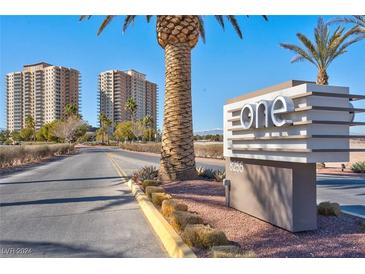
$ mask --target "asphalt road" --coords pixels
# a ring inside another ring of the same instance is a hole
[[[145,219],[137,203],[125,184],[119,176],[107,156],[108,149],[82,149],[79,154],[48,163],[23,172],[0,177],[0,256],[5,257],[167,257],[163,247]]]
[[[160,242],[148,224],[125,183],[125,179],[118,175],[109,158],[110,157],[129,175],[142,166],[159,164],[159,155],[145,154],[124,151],[114,148],[83,148],[77,155],[66,157],[16,173],[0,176],[0,256],[5,257],[163,257],[167,256]],[[361,215],[365,217],[365,180],[360,178],[345,179],[341,177],[329,176],[318,176],[317,191],[318,202],[327,200],[339,202],[344,210]],[[204,166],[208,168],[223,168],[225,162],[216,160],[202,159],[197,159],[197,166]]]

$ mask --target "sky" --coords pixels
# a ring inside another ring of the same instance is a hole
[[[164,93],[164,51],[156,42],[155,18],[148,24],[143,16],[138,17],[126,32],[122,34],[121,27],[124,17],[116,17],[100,36],[95,35],[103,17],[94,16],[90,20],[80,22],[77,16],[0,16],[0,76],[2,81],[0,99],[0,128],[6,128],[5,93],[5,75],[10,72],[21,70],[23,65],[43,61],[55,65],[75,68],[80,71],[82,80],[81,95],[82,99],[81,110],[83,117],[92,125],[97,126],[97,77],[100,72],[112,69],[126,70],[134,69],[147,75],[147,79],[158,84],[159,90],[158,124],[162,125]],[[304,62],[291,64],[292,53],[279,47],[280,42],[298,43],[295,33],[300,32],[312,38],[314,28],[318,20],[318,16],[270,16],[267,23],[261,16],[238,17],[244,37],[240,40],[227,21],[224,32],[213,16],[205,16],[206,43],[200,42],[192,51],[192,76],[193,122],[194,131],[210,130],[223,127],[223,104],[228,99],[252,91],[293,79],[316,81],[316,68],[311,64]],[[350,93],[365,94],[365,40],[349,47],[349,52],[343,55],[333,62],[328,70],[330,85],[350,86]],[[354,133],[365,133],[365,127],[355,127]],[[365,114],[357,115],[356,121],[365,121]],[[354,106],[365,108],[365,102],[356,102]],[[333,18],[326,16],[325,21]]]

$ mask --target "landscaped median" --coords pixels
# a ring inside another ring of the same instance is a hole
[[[41,145],[20,145],[6,146],[0,147],[0,168],[9,168],[29,163],[37,162],[50,157],[62,155],[71,153],[75,149],[73,144],[43,144]]]
[[[161,184],[156,180],[157,170],[150,167],[146,167],[136,172],[129,184],[139,189],[138,196],[142,194],[144,203],[148,203],[150,208],[154,205],[153,211],[161,217],[154,219],[170,225],[185,243],[193,250],[197,257],[213,257],[217,258],[226,257],[317,257],[365,257],[365,220],[357,217],[342,213],[337,203],[331,202],[325,202],[318,205],[318,229],[313,231],[293,233],[274,226],[237,210],[225,206],[224,190],[223,183],[204,177],[200,180],[186,181],[180,181]],[[145,211],[146,216],[151,215],[149,211]]]
[[[255,253],[242,249],[238,243],[229,240],[223,231],[215,228],[208,223],[198,214],[190,209],[187,204],[183,203],[172,195],[166,193],[164,186],[158,181],[153,179],[157,173],[156,169],[152,167],[145,167],[136,172],[128,184],[140,205],[147,218],[166,248],[171,257],[192,257],[188,254],[195,254],[199,257],[254,257]],[[183,247],[190,252],[188,253],[181,251],[179,247]]]

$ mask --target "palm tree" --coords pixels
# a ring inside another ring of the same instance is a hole
[[[111,126],[112,122],[105,114],[106,113],[100,113],[99,117],[100,125],[100,129],[102,136],[102,143],[104,143],[105,137],[106,134],[107,136],[107,142],[109,145],[109,135],[108,131],[110,126]]]
[[[35,123],[34,118],[30,115],[28,115],[25,119],[25,128],[30,129],[31,129],[33,133],[32,134],[32,138],[34,142],[35,140]]]
[[[186,180],[196,178],[196,174],[194,150],[193,138],[192,115],[191,84],[191,51],[197,43],[200,36],[204,42],[205,38],[204,24],[202,16],[165,16],[159,15],[157,18],[156,30],[158,43],[165,50],[165,93],[164,116],[164,127],[162,139],[161,158],[159,174],[161,180],[167,181],[174,180]],[[226,16],[217,15],[215,17],[222,28],[224,28],[224,18],[227,18],[240,38],[242,38],[242,32],[235,16],[230,15]],[[99,35],[108,24],[116,17],[109,14],[105,18],[98,31]],[[129,15],[124,18],[123,30],[124,32],[135,19],[136,15]],[[83,16],[79,19],[90,18],[90,16]],[[152,16],[146,16],[148,23]]]
[[[358,29],[355,27],[345,32],[344,27],[339,27],[331,34],[327,24],[324,21],[322,17],[320,17],[314,31],[315,43],[311,42],[303,33],[297,33],[297,37],[304,47],[302,48],[299,46],[291,44],[281,43],[281,47],[292,51],[297,54],[291,61],[292,63],[305,60],[315,65],[318,69],[318,73],[316,83],[320,85],[328,85],[328,78],[327,70],[330,64],[339,56],[347,52],[347,48],[352,44],[362,39],[360,38],[362,37],[354,35],[359,33]]]
[[[132,123],[134,122],[135,114],[136,111],[138,106],[137,105],[136,101],[131,97],[130,97],[125,104],[125,109],[130,112]]]
[[[78,109],[76,105],[77,104],[66,104],[65,109],[64,108],[65,115],[67,118],[71,116],[78,116]]]
[[[150,115],[146,115],[143,119],[143,124],[146,125],[144,126],[148,128],[152,126],[154,122],[153,117]]]

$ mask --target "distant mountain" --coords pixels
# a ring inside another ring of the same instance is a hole
[[[214,129],[206,130],[198,131],[194,132],[194,135],[199,135],[203,136],[208,135],[214,135],[216,134],[223,135],[223,129],[222,129],[216,128],[218,129]]]

